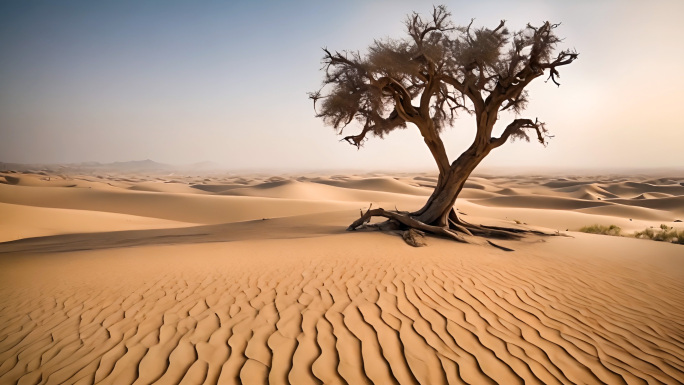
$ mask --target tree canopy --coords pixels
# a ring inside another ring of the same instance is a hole
[[[441,132],[444,127],[452,125],[459,112],[475,113],[489,106],[497,106],[499,111],[512,110],[520,114],[527,105],[527,93],[524,89],[531,81],[549,71],[548,79],[558,85],[558,67],[571,63],[579,54],[566,49],[553,56],[554,49],[561,40],[554,31],[558,25],[547,22],[537,27],[530,24],[518,31],[510,32],[503,19],[494,29],[484,27],[474,28],[472,23],[462,27],[452,25],[446,6],[436,6],[428,19],[415,12],[406,19],[407,38],[375,40],[364,56],[358,51],[331,52],[326,48],[323,60],[325,73],[322,89],[309,95],[315,101],[323,98],[317,116],[336,129],[342,129],[354,121],[361,123],[362,132],[344,139],[359,147],[370,133],[382,137],[395,129],[428,117],[432,120],[436,131]],[[529,139],[523,125],[509,134],[514,137]],[[544,141],[540,132],[539,141]]]

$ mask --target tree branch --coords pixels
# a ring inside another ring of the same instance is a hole
[[[388,118],[384,118],[378,114],[372,111],[364,111],[366,121],[362,130],[359,134],[344,137],[341,141],[345,141],[359,148],[362,146],[367,134],[374,133],[377,135],[381,135],[389,128],[394,128],[404,124],[406,120],[402,118],[395,108],[390,114]]]
[[[451,14],[444,5],[434,6],[433,5],[432,20],[426,23],[417,12],[409,16],[405,23],[409,34],[413,39],[417,46],[421,47],[427,35],[432,32],[447,32],[455,29],[447,19]]]
[[[473,93],[472,90],[463,83],[451,76],[446,75],[442,75],[438,78],[442,81],[450,85],[455,89],[465,95],[474,105],[476,110],[481,110],[484,106],[484,102],[481,95],[478,93]]]
[[[543,69],[549,68],[550,70],[549,78],[547,78],[547,82],[550,78],[556,86],[561,86],[556,79],[556,77],[561,77],[556,67],[567,65],[571,63],[578,58],[579,53],[572,51],[567,50],[559,53],[557,57],[554,61],[550,63],[542,64]]]
[[[347,141],[348,143],[353,145],[357,147],[357,149],[361,147],[365,139],[367,133],[372,131],[372,126],[366,125],[360,133],[356,135],[348,136],[345,137],[341,140]]]
[[[356,69],[360,71],[365,74],[367,74],[367,70],[359,63],[351,60],[336,51],[334,55],[326,48],[322,48],[325,53],[323,61],[326,65],[326,68],[328,68],[332,65],[338,64],[342,64]]]
[[[430,119],[430,110],[432,98],[435,94],[439,92],[439,83],[434,80],[434,76],[430,76],[428,83],[422,95],[421,94],[419,109],[420,114],[423,119]]]
[[[535,130],[538,140],[541,144],[546,145],[546,140],[549,136],[543,122],[538,121],[536,118],[534,122],[530,119],[516,119],[508,125],[500,137],[490,139],[490,146],[492,149],[503,145],[510,137],[522,139],[529,141],[529,137],[525,131],[525,129],[531,128]]]

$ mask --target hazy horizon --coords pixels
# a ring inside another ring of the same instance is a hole
[[[111,162],[147,159],[177,165],[211,161],[232,169],[286,170],[341,169],[366,170],[437,171],[415,126],[370,140],[359,150],[345,143],[315,115],[306,93],[320,87],[322,46],[335,50],[363,50],[376,38],[404,36],[403,20],[410,11],[428,12],[433,2],[357,2],[334,4],[312,2],[276,3],[89,2],[69,1],[56,3],[44,1],[0,4],[0,88],[0,163],[48,163]],[[478,171],[495,168],[547,169],[675,169],[684,167],[682,134],[684,120],[676,105],[684,99],[684,78],[675,76],[684,60],[680,39],[684,32],[679,20],[684,4],[678,1],[614,1],[561,3],[544,1],[463,3],[446,2],[456,24],[467,24],[474,16],[476,25],[493,27],[503,18],[512,30],[543,21],[562,22],[557,33],[566,40],[557,48],[575,48],[581,54],[574,64],[561,68],[560,88],[539,79],[529,87],[531,102],[523,116],[544,120],[554,137],[546,148],[534,142],[509,142],[486,158]],[[474,118],[464,115],[442,135],[452,161],[469,143],[474,133]],[[500,131],[511,117],[503,114],[497,126]]]
[[[65,163],[25,163],[5,162],[0,158],[0,171],[14,171],[19,172],[28,171],[35,172],[59,169],[67,174],[75,172],[121,172],[137,174],[146,174],[163,175],[171,173],[206,175],[220,174],[290,176],[294,175],[305,176],[309,174],[352,174],[356,175],[373,174],[387,174],[394,175],[427,173],[437,175],[437,170],[430,167],[355,167],[272,167],[231,167],[227,165],[214,162],[204,161],[189,163],[162,163],[150,159],[107,162],[88,161]],[[656,177],[675,177],[679,175],[684,175],[684,165],[665,167],[595,167],[523,166],[514,165],[504,166],[495,166],[481,165],[474,171],[473,175],[492,175],[501,176],[524,175],[556,175],[560,178],[578,176],[613,175],[638,175]]]

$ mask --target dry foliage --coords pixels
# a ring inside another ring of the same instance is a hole
[[[678,230],[668,226],[664,224],[661,224],[660,228],[657,230],[650,228],[648,228],[633,235],[637,238],[646,238],[651,239],[657,241],[670,242],[680,244],[684,244],[684,230]]]
[[[619,226],[611,224],[612,225],[607,226],[596,224],[588,226],[585,226],[579,229],[580,232],[596,234],[608,235],[615,236],[621,236],[621,229]]]

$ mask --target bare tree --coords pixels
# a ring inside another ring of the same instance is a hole
[[[383,136],[410,123],[417,127],[432,155],[440,173],[435,189],[422,209],[414,212],[387,211],[381,208],[370,209],[348,227],[351,231],[369,222],[371,217],[378,216],[389,218],[378,227],[382,229],[416,229],[464,241],[462,234],[501,237],[515,237],[520,236],[512,229],[473,225],[461,220],[453,209],[456,200],[470,174],[489,153],[512,138],[528,140],[531,133],[545,146],[548,135],[543,122],[519,117],[526,107],[528,94],[525,88],[532,80],[548,73],[547,79],[558,85],[558,68],[572,63],[579,56],[575,51],[563,50],[554,55],[555,47],[561,40],[554,32],[558,25],[547,22],[537,27],[530,24],[516,32],[509,32],[503,19],[494,29],[473,27],[472,22],[466,27],[455,27],[445,6],[436,6],[428,18],[415,13],[408,16],[406,22],[408,38],[375,40],[364,56],[357,51],[332,52],[325,48],[323,60],[325,74],[321,90],[309,94],[319,117],[342,134],[343,129],[355,121],[361,126],[360,133],[342,138],[359,148],[369,136]],[[444,128],[453,124],[459,112],[465,112],[476,117],[476,135],[472,145],[451,163],[440,135]],[[499,137],[493,137],[492,132],[500,111],[514,111],[517,118],[510,122]]]

